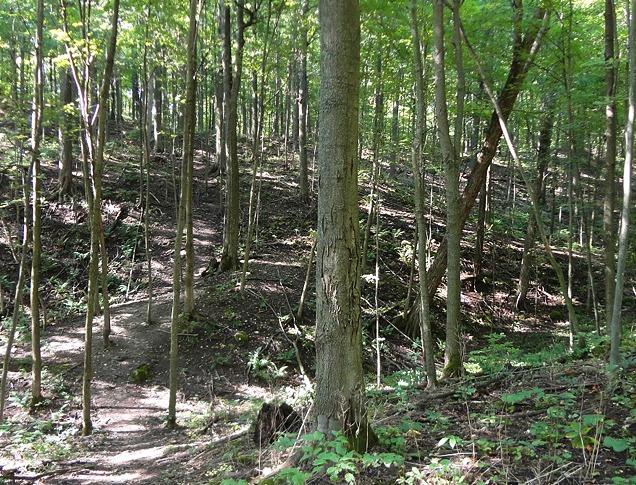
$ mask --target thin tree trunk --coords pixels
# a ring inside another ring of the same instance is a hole
[[[543,111],[545,114],[539,135],[539,144],[537,156],[537,172],[532,189],[538,194],[538,200],[540,205],[539,210],[542,210],[545,200],[545,177],[549,161],[552,135],[552,131],[554,123],[554,112],[555,102],[553,97],[549,96],[543,106]],[[530,271],[533,265],[534,253],[534,248],[536,236],[536,221],[532,217],[529,221],[525,238],[516,301],[516,308],[524,308],[526,304],[526,298],[529,287],[530,277]]]
[[[455,376],[461,373],[462,365],[459,336],[461,287],[460,283],[460,272],[461,254],[460,245],[462,225],[460,212],[459,173],[457,154],[450,137],[447,108],[444,60],[444,5],[443,0],[433,0],[433,36],[434,42],[433,61],[435,85],[435,116],[437,124],[442,160],[446,173],[446,191],[447,213],[446,235],[447,243],[447,275],[446,336],[444,375],[448,377]]]
[[[3,359],[2,376],[0,382],[0,423],[3,422],[8,373],[10,357],[16,330],[21,314],[23,294],[28,268],[28,245],[30,237],[30,233],[29,188],[26,175],[23,180],[24,192],[24,204],[22,244],[21,254],[19,266],[18,281],[16,282],[14,302],[11,324],[7,338],[5,354]]]
[[[427,243],[425,213],[425,194],[423,188],[422,154],[424,135],[424,119],[426,114],[423,67],[417,13],[417,0],[411,0],[410,17],[413,54],[413,73],[415,80],[416,102],[416,127],[413,139],[412,154],[412,167],[414,175],[414,197],[416,228],[416,244],[413,249],[417,254],[417,262],[419,282],[419,325],[425,371],[428,387],[435,387],[437,382],[431,326],[430,301],[426,286],[427,280],[426,255]]]
[[[35,49],[36,57],[36,62],[34,74],[34,90],[31,129],[31,147],[32,181],[33,185],[32,196],[33,229],[32,234],[32,256],[30,296],[31,314],[32,373],[31,392],[31,404],[32,408],[42,400],[41,381],[42,362],[40,344],[41,337],[40,316],[40,300],[39,295],[41,256],[41,178],[40,146],[42,135],[42,120],[44,104],[43,87],[44,79],[43,56],[43,42],[44,0],[38,0],[37,4]]]
[[[384,121],[384,108],[382,86],[382,59],[379,54],[376,59],[376,84],[374,106],[374,117],[373,121],[374,125],[372,144],[373,155],[371,181],[371,188],[369,198],[368,213],[364,231],[361,261],[361,273],[364,274],[366,269],[368,244],[371,228],[376,210],[376,199],[378,198],[377,189],[380,167],[379,155]]]
[[[551,265],[558,279],[561,291],[566,304],[570,326],[570,350],[572,350],[574,345],[574,338],[578,332],[578,328],[576,314],[572,301],[569,296],[566,280],[562,269],[555,257],[546,235],[543,222],[539,208],[540,206],[538,196],[524,170],[518,156],[507,128],[503,110],[489,85],[478,57],[476,53],[465,37],[465,33],[462,28],[461,33],[465,43],[478,68],[479,73],[484,83],[485,90],[488,95],[495,110],[505,141],[518,169],[521,174],[528,192],[531,198],[533,212],[537,225],[538,233],[542,241]],[[579,338],[579,345],[584,344],[584,340]]]
[[[538,51],[544,34],[547,30],[549,17],[543,9],[538,9],[528,30],[523,36],[517,36],[513,48],[513,54],[507,79],[499,95],[498,100],[504,120],[508,119],[532,62]],[[493,111],[480,151],[477,156],[476,162],[469,175],[461,200],[461,212],[460,223],[463,228],[479,193],[497,149],[502,132],[497,113]],[[447,254],[447,243],[446,238],[440,243],[435,257],[428,271],[428,286],[429,298],[433,297],[445,273]],[[411,308],[408,322],[412,323],[417,321],[418,304]],[[418,327],[409,325],[411,329]]]
[[[605,243],[604,256],[605,290],[605,319],[608,326],[612,320],[613,302],[615,290],[615,244],[616,246],[614,215],[616,194],[615,181],[616,150],[617,132],[616,108],[617,56],[615,52],[616,36],[616,22],[614,0],[605,0],[605,10],[604,14],[605,28],[604,39],[606,114],[605,141],[606,145],[605,158],[605,189],[603,209],[603,224]]]
[[[631,0],[630,4],[629,41],[628,111],[625,129],[625,157],[623,171],[623,199],[620,228],[618,240],[619,250],[616,271],[616,281],[613,305],[612,318],[610,326],[610,365],[615,366],[620,365],[621,321],[621,315],[624,284],[624,277],[627,255],[629,248],[629,233],[631,201],[631,185],[634,143],[634,123],[636,115],[636,23],[634,17],[636,13],[636,0]]]
[[[197,25],[199,13],[201,9],[203,0],[190,0],[189,9],[189,26],[187,46],[186,87],[186,101],[184,109],[183,152],[181,172],[181,185],[177,224],[174,246],[174,263],[172,280],[173,290],[173,298],[171,316],[170,348],[169,383],[169,398],[167,423],[169,427],[176,427],[176,398],[178,383],[178,352],[179,314],[181,287],[181,250],[186,214],[189,168],[193,151],[193,140],[195,128],[195,93]]]
[[[69,69],[65,68],[60,74],[61,79],[60,88],[60,102],[62,106],[62,112],[60,116],[58,132],[59,136],[60,155],[59,166],[59,182],[60,194],[67,196],[72,195],[72,176],[73,156],[72,152],[73,146],[73,138],[70,132],[71,130],[72,117],[68,111],[73,102],[72,75]]]
[[[308,48],[307,31],[307,26],[306,22],[301,22],[301,26],[299,39],[300,47],[300,67],[298,87],[299,87],[298,98],[298,106],[299,118],[298,122],[300,178],[299,182],[300,188],[300,198],[303,203],[307,203],[309,199],[308,168],[307,143],[308,115],[308,90],[307,67],[307,52]],[[309,4],[308,0],[303,0],[301,8],[301,18],[305,19],[309,12]]]

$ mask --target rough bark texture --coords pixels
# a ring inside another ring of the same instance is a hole
[[[319,161],[316,284],[316,387],[314,408],[318,430],[324,433],[341,430],[349,437],[353,447],[361,451],[372,445],[375,438],[368,425],[364,399],[364,384],[362,362],[362,331],[360,321],[360,273],[357,177],[358,95],[359,85],[360,41],[359,6],[357,1],[321,0],[319,6],[321,54]]]

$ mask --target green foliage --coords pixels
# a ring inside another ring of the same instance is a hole
[[[538,351],[534,352],[527,352],[515,346],[504,333],[493,333],[486,336],[487,343],[485,347],[469,352],[467,368],[471,368],[477,372],[482,371],[487,374],[500,372],[508,366],[516,367],[527,366],[542,366],[558,359],[567,353],[564,346],[560,344],[555,344],[549,347],[545,347]]]
[[[626,451],[630,447],[630,443],[628,439],[617,438],[609,436],[605,436],[603,440],[603,446],[611,449],[615,452],[620,453]]]
[[[312,473],[308,474],[297,469],[293,468],[279,472],[271,483],[305,483],[301,481],[288,482],[280,481],[285,479],[296,480],[306,480],[313,474],[325,473],[332,483],[356,483],[355,477],[364,469],[383,467],[388,468],[396,466],[401,467],[404,463],[403,454],[391,451],[374,453],[358,453],[351,449],[347,437],[341,433],[333,433],[332,440],[327,440],[323,433],[317,431],[301,436],[302,444],[301,449],[302,455],[300,462],[311,467]],[[294,444],[294,440],[288,435],[278,439],[274,446],[278,449],[288,448]],[[385,444],[387,434],[381,428],[377,430],[378,437],[385,436],[385,441],[380,440],[380,444]]]
[[[271,383],[283,378],[287,375],[287,365],[279,366],[267,357],[263,355],[262,347],[258,347],[255,351],[251,352],[247,364],[248,370],[253,376],[266,382]]]
[[[149,363],[143,363],[137,367],[131,372],[130,376],[132,381],[137,384],[141,384],[145,382],[149,379],[151,375],[151,371]]]

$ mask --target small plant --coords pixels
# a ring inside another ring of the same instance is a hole
[[[269,383],[276,381],[285,377],[287,373],[287,366],[278,366],[268,358],[262,355],[262,348],[260,347],[251,353],[247,364],[249,372],[257,378]]]

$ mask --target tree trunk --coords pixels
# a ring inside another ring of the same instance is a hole
[[[382,86],[382,59],[379,54],[376,59],[376,70],[375,68],[376,85],[374,99],[374,108],[373,131],[372,145],[373,155],[371,181],[371,188],[369,196],[368,213],[367,220],[364,230],[361,260],[361,273],[365,274],[367,259],[367,252],[371,226],[373,221],[377,203],[377,187],[379,175],[380,163],[379,156],[384,120],[384,108]]]
[[[624,276],[629,245],[629,230],[631,203],[631,185],[634,144],[634,122],[636,115],[636,21],[634,17],[636,13],[636,0],[631,0],[630,4],[631,10],[631,16],[629,24],[629,40],[628,49],[629,53],[628,100],[628,111],[625,129],[625,157],[623,171],[623,200],[621,216],[621,221],[618,240],[619,250],[616,271],[616,280],[611,323],[610,328],[610,365],[615,366],[620,365],[621,321],[621,312],[624,284]]]
[[[184,279],[185,296],[183,313],[186,318],[191,318],[194,310],[194,246],[193,223],[193,185],[194,142],[197,119],[197,45],[198,25],[195,17],[194,26],[191,19],[190,28],[194,28],[194,32],[190,32],[188,40],[193,39],[193,43],[188,50],[185,85],[186,89],[186,96],[183,115],[184,123],[183,149],[182,153],[185,170],[185,180],[181,181],[186,185],[185,218],[185,235],[186,265]],[[199,13],[201,8],[196,6],[195,16]],[[192,15],[192,5],[190,15]]]
[[[176,426],[176,396],[178,384],[178,349],[179,313],[181,286],[181,248],[188,201],[188,186],[190,181],[193,150],[193,140],[195,129],[196,111],[196,59],[197,21],[203,0],[190,0],[189,9],[189,26],[187,46],[186,85],[186,102],[184,108],[183,152],[181,174],[181,194],[180,198],[174,247],[173,288],[173,297],[171,317],[169,383],[168,426],[172,427]]]
[[[240,202],[239,185],[239,167],[237,137],[237,113],[242,71],[244,40],[244,30],[248,25],[244,21],[244,2],[240,0],[237,9],[237,24],[235,66],[236,66],[234,75],[232,74],[231,59],[231,40],[230,7],[226,4],[224,16],[224,41],[223,52],[224,86],[225,95],[228,100],[226,118],[226,147],[228,158],[227,184],[225,228],[222,254],[219,269],[222,271],[238,269],[239,265],[238,255],[239,235]],[[251,17],[249,26],[254,21]]]
[[[513,48],[513,54],[507,78],[498,98],[498,103],[505,121],[510,115],[518,95],[523,86],[523,82],[538,50],[544,33],[547,29],[548,21],[544,10],[538,9],[525,35],[517,36]],[[460,228],[463,228],[482,186],[497,149],[502,132],[496,111],[493,111],[475,164],[470,173],[461,199]],[[445,272],[447,256],[447,243],[446,238],[440,243],[435,257],[428,271],[428,285],[429,297],[432,298],[440,284]],[[411,308],[409,316],[409,325],[411,329],[418,327],[411,324],[416,322],[417,304]]]
[[[604,37],[605,43],[605,75],[606,115],[605,140],[606,145],[605,160],[605,191],[603,209],[603,226],[605,238],[604,263],[605,283],[605,312],[606,322],[608,326],[612,320],[613,303],[615,284],[615,232],[614,215],[616,194],[615,183],[616,146],[617,134],[616,106],[617,58],[615,51],[616,23],[614,0],[605,0],[605,33]]]
[[[431,327],[430,302],[426,286],[426,256],[427,242],[425,214],[425,196],[423,188],[422,153],[424,134],[424,119],[426,115],[425,97],[424,90],[425,90],[417,13],[417,0],[411,0],[410,16],[413,51],[413,74],[415,79],[416,103],[417,114],[416,121],[416,128],[413,139],[412,156],[412,164],[414,176],[414,198],[417,238],[417,260],[419,283],[419,325],[426,376],[428,386],[432,387],[436,386],[437,382],[434,354],[434,348]]]
[[[62,110],[59,120],[59,125],[58,130],[60,155],[59,164],[59,189],[61,195],[70,196],[72,192],[73,144],[73,137],[71,133],[73,117],[69,111],[72,107],[73,99],[72,75],[69,68],[65,68],[60,74],[61,81],[60,86],[60,102]]]
[[[553,97],[549,96],[544,104],[543,109],[545,117],[541,126],[539,136],[539,144],[537,156],[537,172],[533,187],[538,196],[539,206],[540,211],[545,203],[545,175],[547,171],[550,155],[550,149],[552,137],[552,131],[554,123],[554,115],[555,101]],[[520,309],[525,307],[526,303],[526,298],[529,287],[530,277],[530,271],[532,267],[534,256],[534,248],[536,236],[536,221],[530,217],[524,242],[524,248],[522,257],[518,288],[516,300],[516,307]]]
[[[307,55],[308,45],[306,22],[301,22],[301,29],[299,38],[300,48],[300,62],[298,102],[299,122],[298,128],[299,132],[299,149],[300,179],[299,181],[301,202],[306,203],[309,201],[308,167],[307,146],[307,125],[308,103]],[[301,8],[301,18],[305,20],[309,11],[309,5],[308,0],[303,0]]]
[[[21,314],[24,287],[27,276],[28,266],[28,246],[30,235],[29,187],[25,176],[23,176],[24,184],[24,206],[22,244],[18,278],[15,289],[15,294],[12,318],[7,338],[5,353],[3,359],[2,375],[0,381],[0,423],[3,423],[6,392],[8,377],[9,362],[16,330]]]
[[[446,87],[444,63],[444,5],[443,0],[433,0],[433,35],[434,43],[433,60],[435,87],[435,117],[437,124],[442,159],[446,174],[446,191],[447,213],[446,235],[447,245],[447,275],[446,336],[444,376],[450,376],[461,374],[462,362],[459,337],[461,287],[460,283],[460,265],[461,261],[460,246],[462,225],[460,220],[459,189],[459,170],[457,153],[450,138],[446,94]]]
[[[318,222],[316,268],[316,384],[314,407],[318,430],[328,435],[333,431],[343,431],[349,438],[353,448],[360,451],[370,448],[376,440],[368,422],[365,403],[364,378],[362,364],[362,330],[360,322],[360,275],[357,167],[358,103],[360,48],[360,15],[358,1],[320,0],[319,7],[321,54],[320,119],[318,203]]]
[[[37,5],[35,51],[36,61],[34,75],[34,90],[31,129],[32,185],[32,208],[33,216],[32,249],[31,283],[30,294],[31,318],[32,368],[31,403],[32,408],[42,400],[41,383],[41,375],[42,365],[40,343],[41,338],[39,290],[40,282],[41,250],[41,178],[40,146],[42,135],[42,118],[44,105],[43,86],[44,79],[43,56],[43,42],[44,0],[38,0]]]

